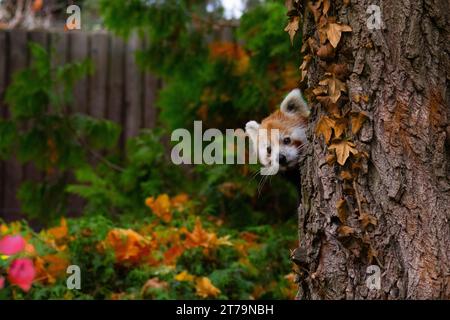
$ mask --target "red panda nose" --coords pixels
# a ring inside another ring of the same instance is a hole
[[[279,164],[284,165],[287,163],[287,160],[285,155],[280,154],[279,157]]]

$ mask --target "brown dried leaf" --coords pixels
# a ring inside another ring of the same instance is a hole
[[[361,128],[364,122],[368,119],[368,115],[364,112],[355,112],[357,113],[352,113],[351,118],[352,133],[355,134],[357,134]]]
[[[301,82],[304,81],[305,78],[307,74],[307,70],[310,62],[312,58],[313,57],[309,54],[308,54],[304,56],[302,64],[299,68],[301,71]]]
[[[376,249],[375,249],[371,246],[369,246],[368,253],[367,252],[368,263],[371,264],[372,264],[373,258],[376,258],[378,255],[378,253]]]
[[[341,80],[345,80],[347,77],[349,73],[349,72],[348,68],[346,64],[338,64],[334,63],[327,67],[326,71],[330,73],[335,77]]]
[[[317,53],[316,53],[319,58],[324,59],[333,58],[335,55],[335,50],[331,44],[330,43],[326,43],[326,44],[320,46],[320,47],[317,51]]]
[[[328,144],[331,138],[332,130],[335,124],[334,120],[333,120],[327,116],[322,116],[319,120],[316,127],[316,133],[317,135],[322,134],[325,140],[325,143]]]
[[[343,25],[335,23],[329,23],[326,27],[326,34],[328,39],[333,47],[336,48],[341,38],[342,31],[343,32],[350,32],[352,31],[351,27],[347,25]]]
[[[367,228],[368,225],[371,224],[374,226],[378,225],[377,224],[377,219],[373,216],[365,212],[361,213],[358,219],[359,220],[360,220],[362,225],[364,229]]]
[[[336,206],[337,211],[337,215],[341,223],[345,224],[347,220],[348,214],[347,210],[346,201],[344,198],[341,198],[341,199],[337,201]]]
[[[324,15],[328,15],[327,14],[330,8],[330,0],[323,0],[323,11],[322,11]]]
[[[327,111],[335,117],[341,117],[339,108],[337,104],[332,102],[330,97],[328,96],[316,96],[316,98]]]
[[[315,88],[312,91],[315,96],[319,96],[327,93],[327,88],[324,86],[319,86]]]
[[[330,150],[335,150],[337,159],[337,162],[342,166],[344,165],[346,161],[350,154],[350,153],[355,154],[359,153],[357,152],[359,151],[355,148],[355,144],[349,141],[343,140],[342,141],[335,143],[334,143],[327,148]]]
[[[329,153],[331,154],[328,154],[326,158],[326,162],[329,166],[333,165],[336,161],[336,155],[333,153]]]
[[[284,31],[288,32],[288,33],[290,37],[291,44],[293,45],[293,40],[299,28],[300,18],[301,17],[296,16],[292,16],[294,17],[291,17],[290,21],[286,27],[285,27]]]
[[[308,1],[307,6],[311,11],[313,14],[315,22],[317,23],[321,15],[321,13],[319,9],[322,2],[322,0],[320,0],[313,4],[312,1]]]
[[[344,180],[352,180],[353,178],[353,176],[349,171],[345,170],[340,173],[340,177]]]
[[[350,235],[354,233],[354,229],[348,226],[340,226],[338,230],[338,232],[340,236],[345,237]]]
[[[334,130],[335,136],[336,138],[340,138],[341,136],[345,131],[347,127],[347,123],[348,123],[346,118],[339,118],[341,119],[336,119],[335,122]]]
[[[333,77],[329,77],[324,79],[319,82],[320,85],[327,85],[328,87],[328,93],[330,97],[331,101],[331,102],[336,103],[340,97],[341,96],[341,92],[346,92],[347,90],[345,83],[338,79]]]

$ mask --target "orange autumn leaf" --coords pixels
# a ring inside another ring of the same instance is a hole
[[[136,263],[142,260],[144,257],[149,255],[151,249],[151,245],[150,241],[141,235],[134,231],[130,229],[114,229],[109,232],[105,241],[106,246],[112,248],[115,253],[115,255],[117,262],[125,262]]]
[[[209,278],[205,277],[200,277],[196,279],[196,294],[201,297],[204,298],[213,297],[217,297],[221,292],[220,290],[213,285]]]
[[[186,270],[178,274],[174,277],[174,279],[181,282],[181,281],[192,282],[195,280],[195,276],[191,274],[189,274]]]
[[[203,227],[201,222],[199,218],[197,218],[195,226],[192,232],[188,232],[186,235],[186,241],[185,243],[188,248],[191,247],[195,247],[202,246],[207,247],[209,242],[213,236],[213,234],[208,233]]]
[[[40,11],[43,7],[43,0],[34,0],[32,7],[32,11],[36,12]]]
[[[28,255],[32,256],[36,255],[36,250],[34,246],[35,245],[31,245],[33,244],[27,242],[25,246],[24,250]]]
[[[184,250],[184,248],[183,247],[179,245],[176,245],[172,247],[164,253],[164,264],[169,265],[173,265],[178,257],[183,254]]]
[[[126,293],[122,292],[118,292],[120,293],[112,293],[110,297],[110,300],[122,300],[126,295]]]
[[[217,42],[212,42],[209,46],[211,58],[225,58],[231,60],[239,60],[244,58],[247,54],[243,48],[238,44],[234,42],[225,42],[215,41]]]
[[[183,210],[186,204],[189,200],[189,196],[185,193],[180,193],[171,199],[171,205],[176,209],[181,211],[182,210]]]
[[[240,238],[244,240],[248,243],[252,244],[256,242],[256,241],[259,237],[258,235],[247,231],[245,231],[240,233]]]
[[[55,283],[57,278],[61,277],[66,274],[66,271],[69,264],[68,260],[58,255],[52,254],[40,257],[37,257],[35,261],[36,274],[36,279],[44,283],[48,283],[52,284]]]
[[[1,224],[0,227],[0,234],[3,235],[7,233],[9,229],[7,225],[5,224]]]
[[[250,299],[254,300],[259,299],[265,292],[266,294],[266,289],[261,285],[256,285],[253,290],[250,296]]]
[[[62,217],[60,226],[48,229],[47,232],[47,234],[51,235],[55,240],[59,240],[65,238],[68,234],[67,221],[63,218]]]
[[[233,245],[229,240],[229,236],[218,238],[216,234],[212,232],[210,233],[206,231],[203,227],[201,222],[199,218],[197,218],[195,227],[193,231],[186,234],[186,239],[185,244],[187,248],[200,247],[209,248],[213,248],[217,247],[221,245]]]
[[[214,42],[209,45],[210,53],[210,57],[214,59],[223,59],[235,62],[234,74],[241,75],[245,73],[248,69],[250,62],[250,58],[246,51],[237,43],[233,42]]]
[[[155,199],[152,197],[147,198],[145,202],[145,203],[153,212],[156,215],[162,220],[167,223],[171,221],[172,219],[171,208],[171,204],[169,196],[167,194],[163,194],[161,195],[160,195]]]

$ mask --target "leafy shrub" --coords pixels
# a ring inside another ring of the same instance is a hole
[[[194,120],[202,120],[204,128],[242,128],[249,119],[260,119],[276,108],[286,92],[296,85],[297,69],[291,62],[301,48],[292,47],[282,27],[286,21],[284,6],[275,1],[268,1],[245,13],[231,39],[224,40],[217,36],[214,23],[221,19],[220,11],[206,12],[205,1],[102,1],[100,10],[107,27],[123,37],[136,32],[150,45],[136,55],[143,68],[147,68],[164,80],[165,85],[158,98],[159,128],[152,130],[142,130],[139,135],[126,141],[126,150],[120,150],[117,142],[121,127],[114,123],[80,114],[71,102],[72,87],[76,80],[90,73],[93,68],[89,62],[74,63],[52,69],[47,51],[36,45],[32,45],[33,65],[15,76],[6,98],[13,118],[0,121],[0,156],[5,159],[15,155],[24,163],[33,163],[46,177],[41,183],[23,182],[19,192],[23,213],[52,225],[68,214],[67,195],[74,194],[85,199],[82,217],[61,220],[60,225],[37,233],[25,223],[2,224],[0,241],[9,235],[21,236],[29,246],[0,260],[0,298],[35,299],[183,299],[206,298],[231,299],[261,298],[272,299],[293,298],[295,291],[289,258],[289,249],[295,246],[296,231],[295,222],[296,193],[293,187],[276,176],[265,184],[256,177],[258,167],[246,165],[220,165],[176,166],[171,163],[165,146],[168,134],[177,127],[191,128]],[[34,269],[31,288],[21,288],[10,274],[12,264],[27,258],[29,275],[22,279],[27,286]],[[68,264],[80,265],[82,272],[82,290],[67,290],[65,270]]]
[[[289,236],[274,233],[272,228],[255,228],[251,231],[239,231],[222,227],[220,220],[211,216],[202,219],[194,213],[196,205],[187,195],[181,194],[171,198],[164,194],[155,199],[151,197],[142,206],[147,213],[147,218],[135,222],[113,221],[103,216],[93,215],[75,219],[62,219],[60,225],[36,233],[24,223],[0,224],[0,253],[2,257],[0,267],[1,298],[32,299],[181,299],[211,298],[228,299],[269,298],[292,298],[296,291],[284,279],[291,269],[287,258],[288,250],[279,250],[293,245],[295,236],[292,229]],[[17,277],[29,282],[31,287],[22,287],[11,276],[11,265],[20,259],[31,260],[35,276],[27,280],[23,272]],[[81,270],[81,290],[68,290],[66,286],[66,270],[68,265],[78,265]],[[25,245],[16,252],[7,251],[14,244],[6,242],[10,236],[20,236]]]

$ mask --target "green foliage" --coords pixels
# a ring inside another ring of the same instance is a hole
[[[259,120],[276,108],[286,92],[296,85],[297,69],[293,63],[299,51],[299,44],[291,48],[288,35],[282,30],[287,20],[283,5],[275,1],[266,1],[245,13],[238,28],[230,28],[232,37],[224,41],[217,29],[227,22],[217,1],[212,12],[206,10],[207,1],[173,0],[164,1],[124,0],[100,0],[100,12],[107,28],[125,37],[136,34],[144,39],[147,46],[135,55],[140,64],[162,78],[165,85],[158,95],[159,129],[141,131],[139,135],[126,141],[125,151],[117,144],[121,129],[117,124],[78,113],[70,93],[75,82],[93,70],[88,61],[52,68],[45,49],[32,45],[33,66],[17,74],[7,93],[12,119],[0,121],[0,157],[7,158],[16,155],[23,163],[31,162],[45,174],[43,183],[24,182],[19,193],[23,211],[30,217],[51,221],[67,212],[67,195],[74,194],[85,200],[83,216],[69,221],[71,241],[66,242],[70,262],[83,268],[83,291],[66,292],[62,278],[51,286],[37,284],[27,296],[17,292],[19,298],[59,298],[92,299],[115,298],[190,299],[199,298],[194,281],[177,281],[174,277],[185,270],[195,277],[207,277],[220,290],[219,299],[246,299],[250,297],[273,299],[291,297],[290,284],[284,277],[290,272],[289,249],[295,246],[296,232],[295,222],[296,190],[277,176],[261,182],[257,166],[241,165],[218,165],[174,166],[168,156],[167,138],[172,130],[181,127],[191,129],[194,120],[203,120],[203,128],[242,128],[249,119]],[[158,263],[133,265],[118,262],[112,251],[99,249],[111,230],[138,230],[155,243],[154,256]],[[164,236],[174,233],[185,241],[182,228],[193,230],[198,217],[207,228],[219,236],[231,235],[233,246],[220,246],[211,250],[200,247],[184,247],[175,264],[161,263],[173,245],[170,241],[164,243]],[[170,211],[170,219],[162,220],[163,211],[151,210],[143,204],[161,195],[171,196],[185,192],[191,198],[189,208]],[[242,232],[250,232],[258,238],[256,245],[241,239]],[[163,287],[144,285],[153,278],[165,283]],[[149,234],[141,230],[151,228]]]
[[[15,74],[12,83],[8,88],[6,94],[6,101],[9,107],[11,118],[0,122],[0,156],[5,159],[15,156],[24,164],[31,163],[46,176],[42,183],[26,182],[21,186],[18,196],[21,201],[23,212],[31,217],[46,220],[65,214],[66,210],[65,205],[66,195],[62,191],[70,175],[70,170],[84,167],[88,165],[90,151],[94,149],[100,150],[115,147],[121,128],[107,120],[91,118],[77,113],[77,108],[73,104],[71,92],[76,81],[92,72],[93,67],[90,61],[79,62],[52,68],[50,61],[50,56],[44,48],[36,44],[30,44],[32,63],[30,67]]]

